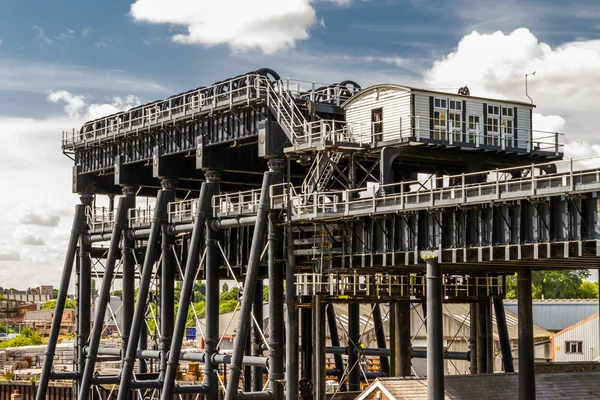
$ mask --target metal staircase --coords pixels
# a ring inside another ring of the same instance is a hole
[[[343,156],[343,153],[339,152],[319,152],[316,157],[302,185],[302,192],[305,194],[310,194],[316,192],[320,192],[325,190],[335,171],[335,166],[339,163]]]
[[[290,91],[284,88],[281,81],[271,82],[267,82],[267,104],[276,117],[277,121],[284,131],[293,146],[297,146],[306,142],[308,123],[306,119],[296,104],[296,102]]]

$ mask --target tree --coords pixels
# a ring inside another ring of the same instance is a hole
[[[53,297],[51,298],[56,299],[58,298],[58,289],[53,289]]]
[[[532,274],[532,295],[534,299],[540,299],[544,298],[551,299],[584,298],[597,298],[598,294],[597,283],[595,286],[595,293],[591,282],[584,281],[591,273],[587,270],[547,270],[543,271],[534,271]],[[516,274],[511,276],[506,276],[507,286],[506,299],[512,299],[518,298],[517,287],[517,279]]]
[[[24,337],[29,337],[29,338],[33,336],[34,334],[33,330],[30,328],[26,328],[28,327],[21,329],[21,335],[26,336]]]
[[[91,297],[94,298],[98,295],[98,291],[96,287],[96,281],[95,279],[91,279],[91,284],[90,289]]]
[[[222,293],[227,293],[229,291],[229,287],[227,283],[225,282],[224,281],[222,288]]]
[[[121,290],[116,290],[110,293],[112,294],[110,295],[118,297],[122,297],[123,291]]]
[[[42,310],[55,309],[56,307],[57,300],[51,300],[44,303],[41,308]],[[65,307],[67,309],[74,309],[76,308],[76,304],[73,300],[67,299],[66,298]]]

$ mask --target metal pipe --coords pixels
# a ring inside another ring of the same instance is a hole
[[[312,356],[313,360],[313,375],[312,379],[313,387],[313,399],[326,399],[326,372],[325,368],[326,358],[325,314],[325,303],[321,301],[320,296],[313,296],[312,300],[313,318],[313,352]]]
[[[298,347],[299,329],[296,295],[295,273],[296,271],[296,257],[294,254],[294,234],[290,225],[287,230],[287,244],[286,287],[286,348],[286,400],[298,400],[298,395],[299,389],[298,385],[299,379],[299,351]]]
[[[399,300],[396,304],[396,318],[395,322],[398,336],[397,345],[398,358],[397,359],[397,372],[399,376],[411,376],[412,363],[411,359],[413,356],[414,350],[412,350],[411,331],[411,306],[409,300]]]
[[[534,353],[533,328],[532,307],[532,275],[530,267],[520,267],[518,274],[518,330],[519,334],[518,349],[519,379],[519,400],[535,400],[536,396],[535,388]]]
[[[487,353],[488,355],[487,344],[488,344],[486,339],[487,335],[487,321],[485,305],[482,300],[479,300],[476,305],[477,323],[477,345],[478,367],[478,373],[483,374],[487,373]]]
[[[206,205],[210,205],[211,193],[211,183],[204,182],[201,187],[199,198],[199,205],[195,218],[194,228],[192,232],[191,238],[179,302],[179,306],[171,344],[161,397],[163,399],[171,399],[173,394],[173,389],[177,370],[179,363],[181,347],[185,330],[188,312],[191,301],[196,274],[199,264],[201,243],[203,235],[207,212],[211,212]]]
[[[243,358],[244,342],[250,326],[250,312],[258,274],[260,258],[267,220],[267,215],[269,204],[269,191],[273,177],[273,172],[265,172],[263,180],[257,215],[249,257],[240,312],[241,318],[239,319],[237,333],[234,340],[232,363],[230,367],[230,375],[225,396],[225,400],[235,400],[241,371],[241,362]]]
[[[218,245],[219,233],[206,228],[205,233],[206,255],[205,270],[206,290],[205,297],[206,307],[205,350],[207,358],[204,367],[204,382],[208,388],[205,398],[207,400],[218,400],[219,388],[219,380],[218,365],[212,361],[212,356],[218,353],[219,333],[219,305],[220,287],[219,272],[221,256]],[[219,194],[220,190],[220,183],[219,185],[220,174],[215,171],[208,171],[206,174],[208,195],[203,200],[202,208],[206,211],[206,219],[212,217],[212,197]],[[172,397],[165,397],[164,400],[170,400]]]
[[[120,383],[119,387],[118,400],[126,400],[128,396],[138,342],[139,342],[146,311],[146,303],[153,271],[153,267],[162,223],[167,220],[167,204],[168,190],[163,189],[158,191],[152,224],[151,232],[149,237],[143,266],[142,268],[137,300],[133,318],[127,350],[123,363]]]
[[[119,250],[119,246],[122,232],[127,223],[127,215],[129,202],[124,198],[120,198],[113,229],[113,233],[105,265],[103,278],[98,301],[95,307],[95,316],[93,328],[90,337],[89,345],[87,351],[87,358],[84,370],[82,375],[80,389],[78,396],[79,400],[88,400],[91,381],[95,368],[96,359],[101,337],[104,327],[105,316],[108,305],[110,301],[110,293],[112,286],[115,267]]]
[[[128,235],[128,231],[124,230],[123,238],[122,265],[122,335],[121,341],[123,350],[121,354],[125,355],[133,317],[135,300],[134,301],[135,291],[135,260],[134,256],[135,246],[135,241]],[[128,210],[135,209],[136,198],[135,200],[135,191],[133,187],[129,186],[123,189],[123,193],[127,202]]]
[[[377,344],[378,348],[382,349],[386,349],[387,345],[386,337],[384,329],[383,322],[380,305],[376,303],[373,306],[373,318],[376,337]],[[390,376],[390,372],[389,361],[388,355],[381,355],[380,358],[380,366],[381,370],[385,376]]]
[[[161,352],[161,357],[159,361],[159,368],[160,376],[164,378],[173,333],[174,321],[174,305],[175,301],[174,297],[175,281],[175,256],[173,249],[175,242],[175,238],[169,231],[168,221],[164,220],[161,225],[162,234],[161,253],[160,290],[160,337],[159,349]],[[175,187],[176,181],[172,180],[163,180],[163,186],[165,193],[166,202],[169,203],[175,200]]]
[[[360,391],[360,366],[358,365],[359,361],[358,355],[361,349],[360,342],[360,304],[348,304],[348,345],[349,349],[348,368],[349,372],[348,373],[349,391]]]
[[[198,384],[200,385],[175,385],[174,388],[174,393],[179,394],[190,394],[207,393],[209,389],[207,385],[203,384]]]
[[[274,399],[284,399],[284,388],[282,383],[285,378],[284,363],[284,343],[285,339],[284,316],[284,290],[283,229],[278,222],[279,211],[270,211],[268,215],[268,268],[269,290],[269,367],[268,375],[269,381],[269,389]],[[271,159],[268,163],[269,168],[273,175],[272,185],[283,184],[283,174],[284,164],[282,159]],[[280,195],[281,185],[274,191],[274,195]]]
[[[263,328],[264,315],[263,314],[263,292],[264,284],[262,279],[256,280],[255,292],[253,298],[252,308],[255,320],[259,322],[260,328],[255,324],[252,324],[252,352],[253,356],[262,356],[264,351],[263,346],[264,345],[261,331]],[[260,392],[263,387],[263,368],[253,368],[251,378],[252,382],[251,389],[254,392]]]
[[[312,364],[311,357],[313,349],[312,338],[312,308],[300,308],[301,330],[301,344],[300,348],[301,358],[301,373],[302,378],[308,380],[312,379]]]
[[[474,302],[470,304],[470,327],[469,349],[471,357],[470,358],[469,369],[471,374],[473,375],[477,374],[478,370],[478,358],[477,351],[478,353],[477,344],[478,346],[477,335],[478,322],[477,313],[477,304]]]
[[[85,355],[83,350],[87,343],[90,334],[91,318],[91,302],[92,298],[91,289],[91,278],[92,262],[90,254],[92,245],[85,239],[86,235],[82,232],[79,241],[79,253],[77,273],[78,278],[77,287],[78,285],[77,318],[77,366],[76,370],[80,377],[83,372],[85,367]],[[93,195],[83,195],[81,198],[82,203],[89,207],[93,204]],[[76,391],[79,391],[79,381],[75,385]]]
[[[179,360],[200,362],[201,363],[205,363],[206,359],[206,352],[182,352],[179,356]],[[242,363],[244,365],[249,365],[265,367],[268,365],[268,358],[264,357],[244,356]],[[150,359],[160,359],[160,351],[154,350],[139,350],[135,353],[137,358]],[[97,353],[98,355],[117,356],[121,356],[121,349],[117,348],[99,348]],[[212,361],[216,364],[230,364],[232,356],[224,354],[216,354],[212,357]]]
[[[58,338],[68,290],[78,243],[79,236],[85,224],[85,204],[78,204],[75,209],[75,214],[68,246],[63,268],[55,310],[50,332],[40,379],[39,390],[36,396],[36,400],[45,400],[48,384],[50,377]]]
[[[428,320],[427,327],[427,396],[428,400],[442,400],[445,398],[444,389],[444,369],[442,361],[444,355],[443,342],[443,324],[442,301],[442,272],[436,256],[424,256],[427,266],[427,293],[426,304]]]
[[[399,376],[399,344],[397,328],[400,324],[397,324],[397,302],[389,302],[389,335],[390,347],[389,345],[390,353],[390,376],[394,377]]]
[[[494,373],[494,346],[493,325],[492,302],[492,298],[487,296],[484,300],[486,320],[486,338],[485,336],[486,344],[486,373]]]
[[[503,301],[501,297],[494,297],[493,299],[496,321],[500,344],[502,355],[504,371],[510,373],[514,372],[514,366],[512,353],[508,331],[505,310],[503,305]]]
[[[329,302],[326,307],[326,311],[331,343],[333,347],[341,347],[340,342],[338,329],[336,315],[333,303]],[[339,371],[344,371],[344,365],[342,355],[342,353],[334,353],[334,359],[336,367]],[[345,382],[340,382],[340,391],[343,392],[347,391],[347,387]],[[328,349],[331,348],[327,347],[325,352],[329,353]]]
[[[242,227],[255,225],[257,218],[256,216],[250,216],[248,217],[244,217],[225,219],[216,219],[210,222],[209,227],[215,230]]]
[[[233,398],[239,400],[265,400],[276,399],[272,394],[270,391],[262,391],[258,392],[238,392],[237,395],[233,394]]]
[[[391,356],[391,349],[369,348],[360,349],[360,353],[369,356]],[[469,360],[470,352],[444,351],[443,354],[443,359],[462,360]],[[327,346],[325,351],[329,354],[340,355],[345,355],[350,354],[352,350],[348,347],[334,346]],[[411,358],[427,358],[427,354],[426,350],[411,350]]]

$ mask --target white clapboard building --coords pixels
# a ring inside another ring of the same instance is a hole
[[[599,343],[599,325],[598,312],[557,333],[552,338],[552,352],[553,356],[552,360],[556,362],[575,362],[600,360]]]

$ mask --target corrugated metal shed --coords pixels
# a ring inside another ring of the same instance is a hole
[[[533,323],[551,331],[557,332],[573,325],[580,321],[593,315],[599,311],[598,300],[592,299],[549,299],[545,300],[534,300],[533,305]],[[517,313],[517,300],[505,300],[505,309],[513,313]]]
[[[559,332],[552,337],[553,361],[561,362],[584,361],[592,361],[600,358],[599,338],[598,313],[595,314]]]

